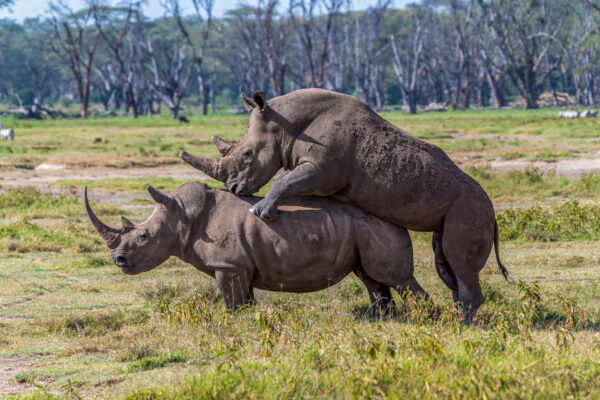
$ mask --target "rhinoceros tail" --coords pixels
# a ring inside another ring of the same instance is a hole
[[[497,221],[494,221],[494,241],[495,253],[498,266],[500,271],[506,280],[508,281],[508,272],[506,268],[502,263],[500,259],[499,252],[499,246],[498,237],[499,239],[498,226]]]

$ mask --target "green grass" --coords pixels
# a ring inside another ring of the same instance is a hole
[[[96,189],[114,191],[128,191],[137,192],[146,191],[145,183],[147,183],[159,190],[169,191],[173,191],[181,184],[192,181],[200,181],[215,189],[222,189],[225,187],[223,183],[213,179],[193,180],[183,180],[166,177],[148,177],[146,178],[124,178],[86,179],[82,180],[76,179],[60,180],[52,185],[57,187],[77,189],[86,186],[90,189]],[[272,180],[254,195],[263,196],[270,190],[273,180]]]
[[[513,171],[505,173],[495,173],[486,165],[485,167],[473,167],[466,169],[466,172],[478,181],[491,198],[496,207],[516,206],[529,207],[535,202],[550,204],[576,199],[587,200],[596,199],[600,190],[600,174],[595,173],[585,174],[578,178],[557,177],[552,174],[544,173],[537,169],[530,167],[522,171]]]
[[[568,158],[577,158],[578,156],[571,152],[547,150],[536,152],[532,159],[539,160],[552,160]]]
[[[114,191],[146,191],[145,183],[149,184],[155,188],[162,191],[173,191],[181,184],[192,180],[179,180],[168,177],[148,177],[146,178],[116,178],[94,179],[72,179],[60,180],[53,184],[53,186],[64,188],[81,188],[86,186],[90,189],[98,189]],[[225,188],[221,182],[211,179],[201,180],[212,188]]]
[[[501,256],[510,273],[511,282],[504,281],[492,256],[480,275],[486,301],[472,326],[464,326],[433,266],[430,233],[412,233],[416,278],[432,297],[430,302],[396,299],[398,307],[392,316],[373,321],[368,319],[368,296],[361,282],[352,276],[327,290],[300,295],[256,290],[258,305],[230,314],[213,279],[174,258],[155,270],[136,276],[125,276],[111,261],[110,252],[88,222],[81,200],[76,196],[86,184],[94,195],[93,208],[108,225],[120,227],[119,214],[140,222],[149,216],[153,202],[144,190],[145,182],[168,192],[185,181],[161,176],[93,179],[71,177],[48,183],[59,195],[32,189],[0,189],[0,364],[9,358],[28,360],[14,371],[13,385],[17,385],[20,398],[42,399],[86,397],[143,399],[318,398],[544,398],[595,398],[600,381],[600,303],[600,261],[598,253],[600,174],[589,174],[576,179],[557,177],[531,168],[520,172],[497,173],[485,166],[491,159],[560,160],[574,156],[597,157],[599,120],[562,121],[555,118],[556,110],[457,112],[411,116],[397,113],[383,115],[399,126],[446,149],[489,193],[498,211]],[[149,166],[177,162],[176,154],[180,147],[202,156],[218,156],[209,136],[218,134],[230,139],[242,136],[248,116],[217,115],[208,117],[192,116],[190,125],[183,125],[166,118],[95,118],[85,121],[2,121],[17,128],[15,143],[0,142],[0,162],[8,173],[21,173],[8,166],[17,163],[61,162],[76,166]],[[126,204],[106,204],[112,192],[128,192]],[[517,138],[505,141],[475,136],[490,133]],[[475,135],[467,140],[454,139],[453,134]],[[218,182],[207,180],[209,187],[223,187]],[[92,144],[93,137],[103,137],[102,144]]]
[[[10,119],[3,119],[4,125],[14,127],[18,138],[13,142],[0,142],[1,167],[19,164],[37,165],[44,162],[77,166],[153,166],[180,162],[176,156],[182,148],[203,157],[215,157],[219,154],[210,139],[213,134],[229,139],[238,139],[244,134],[248,121],[248,115],[217,114],[206,116],[191,116],[189,125],[180,123],[165,116],[147,117],[143,116],[135,120],[128,117],[98,117],[85,120],[56,120],[34,121]],[[460,111],[431,114],[409,115],[398,112],[382,113],[383,117],[411,133],[439,145],[456,158],[475,152],[487,152],[492,155],[518,151],[537,154],[544,159],[562,158],[568,151],[556,152],[556,148],[564,149],[567,143],[579,150],[600,151],[600,140],[592,140],[599,137],[600,120],[595,118],[571,120],[557,119],[557,109],[538,110],[512,110]],[[518,137],[515,141],[476,138],[481,134],[496,134],[502,137]],[[475,135],[472,140],[454,140],[452,134]],[[103,138],[101,143],[93,143],[94,138]],[[537,139],[530,142],[527,138]]]

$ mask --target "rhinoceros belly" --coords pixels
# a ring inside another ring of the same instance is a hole
[[[326,199],[315,199],[305,198],[302,205],[293,200],[279,207],[279,219],[274,222],[264,222],[251,215],[250,225],[252,234],[248,239],[256,269],[253,285],[261,289],[291,292],[306,292],[324,289],[338,282],[353,270],[358,258],[355,242],[352,216],[345,211],[351,207]]]

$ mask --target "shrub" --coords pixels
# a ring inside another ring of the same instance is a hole
[[[497,214],[498,225],[501,239],[506,240],[539,241],[562,241],[585,240],[596,240],[600,238],[600,205],[581,206],[577,201],[570,201],[548,209],[544,209],[537,205],[528,209],[509,209]]]

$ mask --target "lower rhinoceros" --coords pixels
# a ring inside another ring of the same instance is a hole
[[[499,267],[506,278],[506,270],[500,262],[498,252],[498,233],[494,209],[488,196],[477,182],[458,168],[442,150],[405,132],[382,118],[366,105],[351,96],[319,89],[303,89],[267,101],[263,92],[256,92],[251,99],[243,97],[246,107],[251,113],[248,129],[239,143],[231,144],[224,157],[217,159],[200,159],[182,151],[180,158],[216,179],[224,182],[229,190],[240,196],[252,194],[264,185],[282,168],[288,171],[278,177],[266,197],[250,207],[250,211],[266,221],[276,220],[278,207],[285,198],[301,195],[330,196],[340,201],[352,204],[391,223],[417,231],[433,231],[433,244],[436,268],[443,281],[452,291],[453,297],[463,308],[468,322],[484,300],[479,281],[479,272],[484,266],[494,243]]]
[[[136,274],[153,269],[173,255],[215,278],[229,308],[234,308],[254,301],[253,288],[298,293],[321,290],[337,283],[352,271],[366,284],[371,300],[371,314],[388,307],[392,300],[390,286],[404,296],[409,290],[418,295],[427,296],[413,276],[412,243],[405,229],[386,222],[359,209],[330,199],[314,198],[291,199],[282,205],[278,222],[268,224],[247,213],[247,209],[261,200],[255,197],[239,198],[224,190],[214,190],[199,182],[181,184],[170,196],[148,186],[150,194],[157,204],[151,218],[140,224],[135,224],[122,216],[122,229],[114,229],[101,222],[91,210],[85,189],[85,207],[90,220],[110,248],[114,262],[127,274]]]

